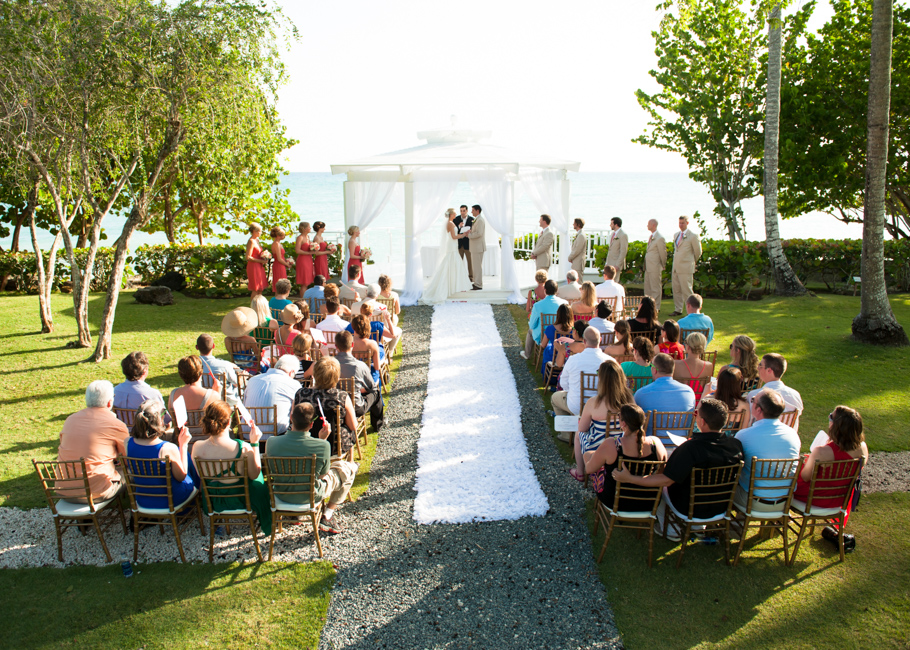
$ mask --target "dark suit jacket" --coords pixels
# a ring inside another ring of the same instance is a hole
[[[460,235],[462,225],[468,227],[472,227],[474,222],[474,217],[469,214],[464,222],[459,214],[453,221],[457,228]],[[467,251],[469,250],[469,242],[468,238],[458,239],[458,248]]]

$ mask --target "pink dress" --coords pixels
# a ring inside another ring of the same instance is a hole
[[[328,262],[328,255],[319,255],[314,257],[315,274],[322,275],[326,278],[330,278]],[[320,251],[327,251],[328,245],[325,241],[319,243]]]
[[[314,257],[310,254],[297,255],[296,262],[296,274],[297,284],[303,287],[307,287],[313,283],[315,275],[314,264]],[[305,250],[308,250],[310,243],[307,237],[305,240]]]
[[[287,279],[287,267],[283,264],[279,263],[278,260],[285,261],[285,252],[283,246],[279,245],[277,256],[273,252],[272,271],[272,285],[273,291],[276,291],[275,286],[280,279]]]
[[[263,291],[268,285],[266,274],[265,265],[257,262],[247,261],[248,290],[253,291]],[[263,250],[257,239],[254,243],[252,250],[252,257],[260,260]]]
[[[349,262],[349,266],[354,265],[360,267],[361,277],[363,273],[363,260],[352,257]],[[352,256],[360,256],[361,247],[359,245],[354,248],[352,252]],[[348,276],[348,281],[352,280]],[[344,271],[347,273],[347,270]]]

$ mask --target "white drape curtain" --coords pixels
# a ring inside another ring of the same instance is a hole
[[[397,184],[393,182],[350,182],[353,189],[353,199],[352,222],[347,225],[350,226],[356,225],[362,232],[360,244],[362,248],[366,246],[363,235],[366,234],[368,226],[379,216],[391,198]],[[342,277],[347,279],[347,270],[349,266],[351,252],[345,245],[345,256]],[[350,240],[346,233],[345,242]]]
[[[542,214],[549,214],[552,220],[551,225],[558,235],[564,238],[568,226],[567,217],[564,213],[562,199],[562,183],[564,175],[564,170],[532,169],[526,170],[522,169],[520,175],[522,186],[534,204],[536,209]],[[560,255],[559,270],[559,281],[567,270],[565,255]],[[569,245],[569,241],[562,241],[560,250],[565,251]]]
[[[413,229],[410,241],[406,241],[406,269],[405,288],[400,297],[400,303],[405,306],[416,305],[423,292],[424,276],[420,252],[420,236],[430,227],[435,224],[442,229],[445,210],[449,207],[458,183],[457,179],[453,180],[451,172],[447,176],[415,173],[413,185]]]
[[[512,183],[506,179],[504,171],[466,170],[465,175],[477,198],[477,203],[483,207],[482,213],[490,227],[502,236],[502,244],[500,249],[501,261],[501,290],[509,291],[508,302],[515,304],[522,302],[518,277],[515,267],[512,203]],[[487,248],[487,254],[495,252],[495,248]]]

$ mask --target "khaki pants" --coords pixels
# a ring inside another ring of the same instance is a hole
[[[751,504],[749,504],[749,510],[753,512],[776,512],[781,510],[784,504],[785,498],[779,503],[775,504],[768,504],[753,498]],[[738,485],[736,491],[734,498],[734,503],[739,504],[745,507],[748,494],[742,487]],[[737,510],[741,511],[737,505]]]
[[[483,288],[483,268],[482,263],[484,252],[470,252],[469,271],[470,278],[473,285],[481,289]]]
[[[352,462],[336,458],[332,458],[330,469],[324,478],[327,487],[325,491],[329,499],[329,505],[333,508],[344,501],[347,497],[356,476],[358,465]]]
[[[644,276],[644,294],[654,299],[655,304],[658,311],[660,310],[662,296],[661,269],[658,268],[653,271],[647,270]]]
[[[473,284],[474,278],[472,259],[472,256],[469,251],[459,247],[458,251],[460,256],[463,260],[467,260],[467,263],[469,278]]]
[[[552,395],[551,402],[554,412],[558,415],[574,415],[567,402],[567,391],[558,391]]]
[[[104,492],[100,494],[92,494],[92,501],[96,504],[114,498],[125,487],[119,467],[117,471],[120,475],[118,478],[111,481],[111,486]],[[84,497],[75,497],[73,498],[65,498],[62,500],[72,503],[86,504],[89,501]]]
[[[685,301],[694,293],[693,286],[694,273],[678,273],[675,269],[672,273],[672,288],[675,312],[686,313],[685,306]]]

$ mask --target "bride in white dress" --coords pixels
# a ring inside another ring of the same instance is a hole
[[[451,295],[458,292],[470,290],[472,286],[468,274],[466,264],[459,255],[457,243],[459,236],[455,225],[453,221],[456,216],[455,210],[450,208],[446,213],[447,220],[445,226],[439,251],[440,259],[435,271],[424,290],[421,300],[423,304],[435,304],[443,302]]]

